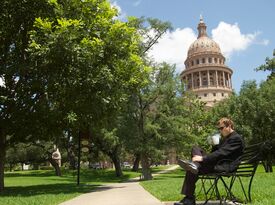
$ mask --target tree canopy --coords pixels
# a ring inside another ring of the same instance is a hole
[[[1,165],[1,182],[0,190],[3,190],[3,167],[4,151],[7,144],[6,140],[31,141],[41,139],[51,139],[62,134],[63,130],[69,127],[81,130],[89,129],[90,125],[96,126],[101,124],[104,119],[111,116],[116,110],[119,104],[124,101],[125,89],[130,90],[135,88],[142,81],[142,77],[148,70],[139,54],[140,37],[136,29],[116,19],[117,12],[108,1],[88,0],[83,1],[79,0],[45,1],[17,1],[1,1],[1,26],[1,71],[0,75],[4,80],[4,86],[1,86],[1,140],[0,147],[2,152],[0,161]]]

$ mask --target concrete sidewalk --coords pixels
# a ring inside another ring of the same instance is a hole
[[[103,185],[89,193],[83,194],[71,200],[62,203],[59,205],[118,205],[163,205],[163,203],[161,202],[144,189],[139,183],[139,178],[136,178],[124,183],[118,183]],[[179,166],[177,165],[169,168],[169,169],[161,171],[152,175],[155,176],[175,169]]]
[[[85,194],[83,194],[71,200],[62,203],[61,205],[164,205],[160,201],[144,190],[142,186],[139,185],[139,182],[127,182],[125,183],[119,183],[101,186],[92,192]]]

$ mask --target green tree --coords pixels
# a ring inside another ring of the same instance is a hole
[[[0,87],[0,160],[0,193],[4,187],[4,171],[5,151],[8,143],[16,137],[19,138],[26,134],[19,127],[25,127],[26,119],[30,110],[26,106],[26,101],[23,103],[19,98],[18,93],[22,92],[22,88],[21,86],[23,82],[27,77],[27,72],[25,72],[28,64],[28,56],[26,50],[28,46],[29,38],[28,32],[33,28],[33,24],[35,17],[40,16],[50,15],[52,10],[46,1],[40,1],[30,0],[26,1],[16,0],[4,0],[0,2],[0,76],[4,83],[4,85]],[[26,78],[21,78],[23,74]],[[31,99],[28,104],[32,103]]]
[[[129,101],[125,107],[126,110],[120,120],[120,126],[118,132],[126,149],[130,152],[140,157],[144,179],[152,179],[150,168],[151,164],[168,150],[174,148],[182,149],[182,145],[192,137],[187,128],[191,125],[188,122],[189,117],[187,117],[189,108],[187,104],[191,106],[191,102],[187,103],[188,98],[182,98],[183,87],[180,81],[180,77],[175,74],[175,67],[164,63],[163,64],[152,66],[153,69],[148,76],[148,81],[145,85],[130,96]]]
[[[54,141],[63,134],[63,130],[70,128],[87,131],[92,126],[99,129],[103,127],[105,120],[113,115],[119,105],[124,99],[124,91],[133,87],[140,83],[141,77],[146,70],[142,60],[139,56],[139,35],[136,29],[114,18],[117,14],[116,10],[111,7],[109,2],[104,0],[86,0],[38,1],[17,1],[1,1],[1,8],[5,12],[1,12],[1,25],[6,25],[1,30],[1,75],[4,79],[5,86],[1,86],[0,169],[0,191],[4,189],[3,171],[7,136],[14,141],[34,141],[38,139],[49,141]],[[6,29],[7,25],[11,25],[11,29]]]
[[[274,77],[275,73],[275,48],[273,51],[273,58],[271,58],[267,57],[265,61],[265,64],[261,65],[255,69],[257,70],[255,71],[269,71],[271,72],[270,77],[270,78]]]
[[[115,166],[117,176],[122,175],[120,156],[122,153],[123,147],[123,143],[121,142],[122,134],[120,130],[121,124],[121,115],[125,115],[132,112],[128,105],[129,105],[127,100],[118,104],[115,115],[111,118],[107,118],[103,126],[99,126],[97,130],[93,125],[93,135],[97,145],[101,150],[111,158]],[[127,25],[138,31],[139,36],[140,34],[139,47],[139,56],[143,57],[143,61],[145,62],[152,61],[146,56],[147,52],[158,40],[168,29],[171,29],[170,23],[166,22],[162,22],[158,19],[129,17]],[[128,99],[132,97],[134,92],[135,94],[146,82],[148,77],[147,72],[143,72],[139,77],[139,83],[129,89],[124,89],[124,99]],[[147,69],[151,68],[149,63]],[[133,153],[138,156],[138,153]],[[138,159],[136,165],[139,161]]]
[[[38,164],[43,163],[47,161],[46,152],[40,147],[36,146],[31,143],[19,143],[12,146],[7,149],[6,158],[7,163],[9,163],[11,169],[14,164],[20,163],[21,167],[21,170],[23,170],[23,164]]]
[[[255,118],[259,109],[258,96],[258,90],[257,85],[255,81],[244,81],[241,88],[239,95],[234,94],[217,104],[212,110],[213,118],[217,119],[224,116],[228,116],[234,121],[235,125],[235,129],[241,134],[242,134],[247,143],[255,141],[255,134],[252,129],[255,125]]]

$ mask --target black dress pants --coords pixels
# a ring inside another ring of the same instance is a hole
[[[185,179],[183,184],[181,193],[185,195],[187,197],[194,197],[195,190],[196,186],[196,183],[198,179],[198,175],[201,174],[205,174],[210,173],[214,171],[214,165],[203,163],[205,162],[195,162],[198,166],[199,171],[198,174],[194,174],[189,171],[186,171]],[[202,156],[206,155],[206,152],[204,150],[197,146],[194,146],[192,149],[191,154],[191,158],[196,155]]]

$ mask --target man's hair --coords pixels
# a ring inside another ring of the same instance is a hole
[[[231,129],[234,129],[234,124],[232,120],[228,118],[224,118],[226,117],[222,118],[218,121],[217,125],[220,126],[218,125],[223,124],[227,127],[231,127]]]

